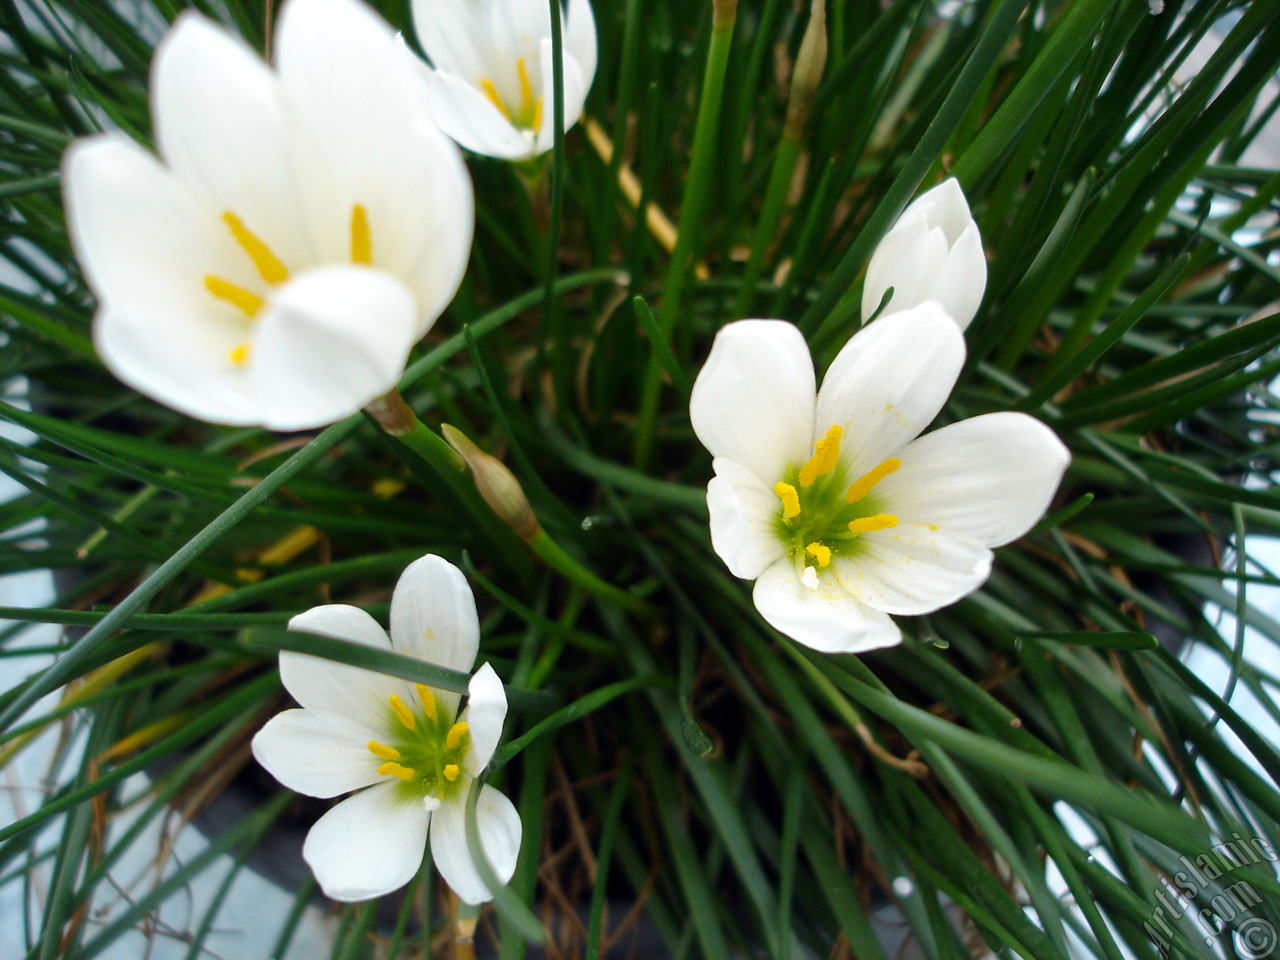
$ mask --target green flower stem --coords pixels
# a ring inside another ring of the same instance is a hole
[[[588,570],[574,559],[547,534],[540,526],[538,530],[528,542],[531,549],[549,565],[578,586],[602,599],[611,601],[634,613],[655,617],[659,612],[651,604],[605,581]]]
[[[669,338],[694,258],[698,227],[703,219],[709,198],[725,79],[736,18],[736,3],[717,0],[701,98],[699,104],[689,167],[677,228],[677,241],[663,282],[663,295],[658,316],[658,329],[663,338]],[[661,391],[663,366],[656,348],[650,355],[643,383],[640,410],[633,451],[633,464],[643,470],[651,455],[655,423]]]

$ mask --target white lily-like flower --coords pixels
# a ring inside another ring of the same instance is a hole
[[[969,325],[981,304],[987,277],[987,265],[979,233],[958,180],[951,177],[911,202],[876,248],[869,262],[863,288],[862,309],[864,321],[870,318],[891,286],[894,292],[883,313],[902,311],[931,299],[941,304],[963,331]]]
[[[385,22],[359,0],[285,0],[275,36],[275,70],[242,40],[197,13],[184,12],[158,46],[152,65],[151,102],[159,160],[120,132],[76,140],[63,160],[65,204],[74,248],[100,304],[94,324],[94,343],[109,368],[128,385],[188,415],[213,422],[288,430],[313,428],[346,416],[395,387],[412,346],[423,336],[456,293],[469,257],[474,215],[470,179],[458,149],[431,121],[421,69]]]
[[[414,25],[424,50],[431,61],[431,103],[436,123],[463,147],[475,153],[508,160],[527,160],[550,150],[554,144],[552,28],[548,0],[413,0]],[[566,132],[580,118],[597,66],[597,41],[593,12],[589,0],[569,0],[562,23],[564,126]]]
[[[1070,459],[1068,451],[1048,427],[1023,413],[1001,412],[979,416],[918,436],[940,411],[966,358],[963,336],[953,319],[935,302],[880,318],[855,334],[835,358],[818,392],[808,346],[795,325],[777,320],[744,320],[722,327],[692,390],[691,419],[696,434],[713,455],[715,473],[707,492],[712,545],[735,576],[755,580],[753,603],[767,622],[804,645],[826,652],[858,652],[899,643],[902,635],[890,615],[922,615],[952,603],[981,586],[991,570],[992,549],[1024,535],[1046,510]]]
[[[255,758],[288,789],[324,799],[359,790],[324,814],[308,833],[302,853],[327,896],[344,902],[369,899],[399,888],[417,874],[428,838],[437,871],[464,902],[477,904],[493,897],[477,872],[466,842],[465,809],[474,778],[485,769],[499,741],[507,709],[504,687],[489,663],[482,666],[469,681],[467,706],[458,717],[459,694],[302,654],[281,651],[279,661],[282,682],[301,707],[274,716],[253,739]],[[407,567],[396,586],[391,603],[391,637],[365,610],[341,604],[319,606],[292,618],[288,627],[388,649],[460,671],[470,671],[478,649],[479,626],[473,594],[460,570],[440,557],[428,554]],[[510,799],[486,784],[477,799],[476,816],[482,847],[498,879],[507,883],[514,871],[521,840],[521,821]]]

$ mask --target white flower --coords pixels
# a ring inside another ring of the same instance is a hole
[[[394,387],[411,349],[451,300],[465,271],[473,229],[472,190],[460,152],[431,122],[421,71],[385,22],[358,0],[288,0],[281,8],[273,71],[246,43],[196,13],[183,13],[156,49],[150,85],[158,159],[119,132],[78,140],[64,157],[64,197],[74,248],[99,302],[93,339],[107,366],[130,386],[188,415],[220,423],[287,430],[311,428],[342,418]]]
[[[864,283],[862,309],[864,321],[871,317],[889,287],[895,289],[884,313],[902,311],[928,300],[937,301],[963,330],[968,327],[981,303],[987,276],[987,266],[979,232],[958,181],[952,177],[913,200],[878,245],[869,262]]]
[[[356,901],[380,896],[405,884],[420,868],[428,835],[436,869],[461,899],[471,905],[492,899],[467,849],[464,812],[474,778],[486,768],[499,740],[508,705],[502,683],[487,662],[469,681],[467,708],[457,718],[458,694],[298,653],[280,652],[281,681],[301,707],[278,714],[255,736],[252,746],[256,759],[286,787],[307,795],[326,798],[360,790],[331,809],[311,828],[302,851],[324,893],[335,900]],[[338,604],[316,607],[291,619],[289,627],[388,649],[460,671],[470,671],[478,649],[479,624],[473,595],[460,570],[441,558],[428,554],[407,567],[396,586],[391,603],[391,639],[370,615],[356,607]],[[506,883],[513,874],[521,840],[521,820],[510,799],[486,784],[477,801],[476,816],[481,842],[498,879]]]
[[[431,63],[431,104],[436,123],[462,146],[476,153],[509,160],[531,159],[553,148],[554,139],[551,21],[548,0],[413,0],[414,26]],[[588,0],[569,0],[563,23],[564,130],[568,130],[580,118],[597,66],[597,44],[594,16]]]
[[[826,652],[857,652],[898,643],[902,636],[889,614],[921,615],[950,604],[978,588],[990,573],[993,548],[1022,536],[1046,510],[1069,461],[1069,453],[1049,428],[1022,413],[998,412],[958,422],[916,438],[938,413],[957,379],[965,358],[964,337],[952,319],[934,301],[884,317],[857,332],[836,357],[817,392],[813,365],[803,336],[792,324],[773,320],[743,320],[722,328],[692,391],[691,416],[694,432],[715,457],[707,496],[713,546],[735,576],[755,580],[753,602],[767,622],[803,644]]]

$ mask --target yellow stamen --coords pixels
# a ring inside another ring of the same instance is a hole
[[[887,459],[853,483],[846,494],[845,499],[847,503],[854,503],[865,497],[882,479],[898,470],[901,465],[901,459],[894,457]]]
[[[782,501],[785,519],[791,520],[800,513],[800,508],[798,494],[794,486],[784,482],[778,482],[774,488],[774,492]]]
[[[415,686],[425,714],[428,719],[435,719],[437,714],[437,704],[436,699],[431,689],[425,685],[418,683]]]
[[[495,86],[488,77],[479,79],[479,84],[482,91],[485,96],[503,115],[507,120],[514,123],[514,120],[509,111],[503,102]]]
[[[832,553],[831,549],[825,545],[819,542],[814,542],[807,545],[806,549],[806,553],[816,559],[820,568],[825,568],[829,566],[831,561]]]
[[[289,271],[265,243],[247,228],[241,219],[234,213],[228,211],[223,214],[223,219],[227,224],[236,240],[249,256],[263,279],[269,284],[276,285],[282,283],[289,278]]]
[[[468,733],[469,727],[467,721],[459,721],[450,728],[446,735],[446,748],[451,750],[457,747],[463,737]]]
[[[544,97],[540,96],[535,101],[533,121],[531,129],[536,132],[541,131],[544,108]]]
[[[372,264],[372,245],[370,227],[366,208],[360,204],[353,205],[351,224],[351,259],[353,263],[364,264]]]
[[[250,347],[249,343],[240,343],[233,348],[229,354],[229,358],[234,365],[241,366],[248,362]]]
[[[524,57],[517,58],[516,64],[521,94],[521,106],[520,111],[522,115],[527,115],[534,103],[532,87],[527,71]]]
[[[411,730],[416,730],[416,720],[412,712],[398,695],[392,694],[389,698],[389,702],[392,709],[399,721],[407,728]]]
[[[851,533],[856,535],[896,527],[899,522],[898,516],[882,513],[848,522],[848,528]]]
[[[204,281],[206,288],[213,296],[230,303],[250,317],[254,316],[264,304],[263,299],[252,293],[215,275],[206,275]]]
[[[460,774],[460,767],[456,764],[448,764],[443,767],[442,772],[445,779],[450,782],[456,781]]]
[[[377,771],[381,775],[389,775],[405,781],[413,780],[417,775],[416,771],[399,763],[389,761],[379,766]]]
[[[372,740],[367,745],[370,752],[382,759],[388,761],[394,761],[400,759],[401,755],[399,751],[392,747],[380,743]]]
[[[816,442],[814,454],[799,472],[799,482],[802,487],[810,487],[819,476],[827,473],[834,469],[838,460],[842,430],[838,424],[830,427],[825,436]]]

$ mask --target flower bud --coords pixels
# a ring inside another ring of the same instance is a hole
[[[448,424],[442,424],[441,430],[445,438],[471,469],[477,490],[496,515],[506,523],[525,541],[531,540],[541,529],[518,480],[501,461],[478,448],[465,434]]]
[[[963,330],[970,324],[981,302],[985,288],[987,268],[979,232],[958,181],[952,177],[913,200],[879,244],[868,265],[863,291],[862,308],[864,321],[872,315],[891,286],[894,291],[884,313],[903,311],[930,299],[939,303]]]
[[[792,74],[787,113],[784,128],[784,136],[794,141],[800,141],[811,112],[813,101],[824,71],[828,48],[825,7],[827,0],[813,0],[809,22],[801,42]]]

